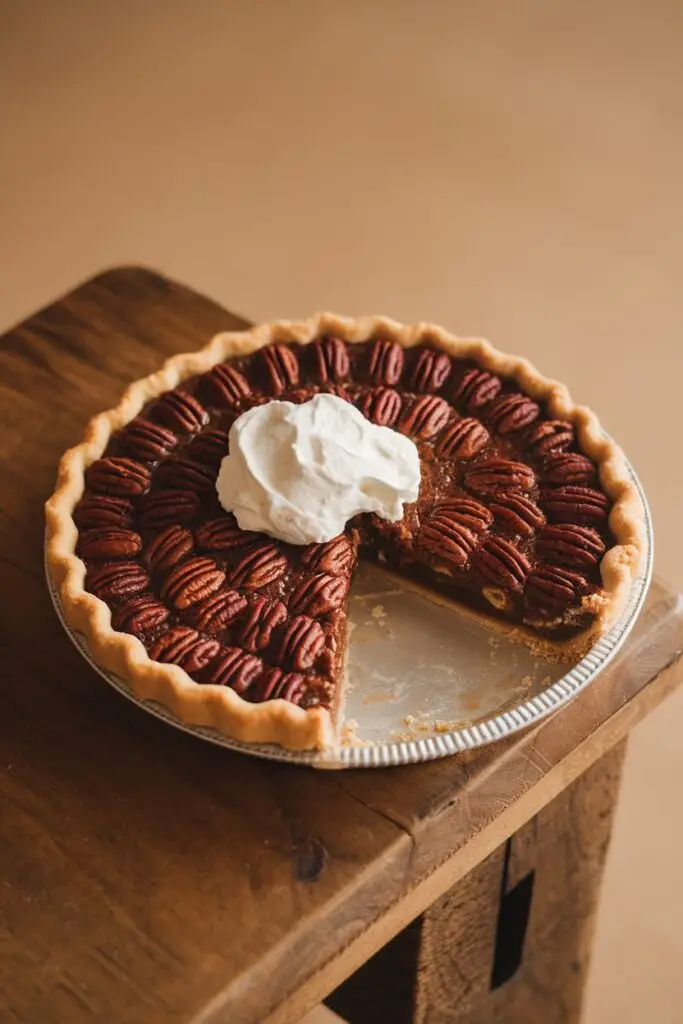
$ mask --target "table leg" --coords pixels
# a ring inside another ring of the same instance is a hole
[[[329,997],[327,1004],[352,1024],[514,1024],[575,1024],[579,1020],[603,869],[609,841],[626,745],[624,741],[597,762],[520,830],[390,942]]]

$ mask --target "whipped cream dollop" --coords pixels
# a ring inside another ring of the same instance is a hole
[[[248,410],[235,421],[229,433],[229,454],[222,461],[216,484],[220,505],[234,514],[241,529],[257,531],[296,545],[328,541],[341,533],[347,521],[359,512],[374,512],[393,523],[403,517],[403,503],[417,500],[420,480],[420,463],[416,445],[408,438],[387,427],[372,424],[353,405],[333,395],[321,394],[300,405],[275,400]]]

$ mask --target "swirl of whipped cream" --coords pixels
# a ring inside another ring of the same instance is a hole
[[[296,545],[328,541],[341,533],[347,521],[360,512],[373,512],[392,523],[402,518],[404,502],[414,502],[419,495],[420,463],[416,445],[408,438],[387,427],[372,424],[351,404],[333,395],[321,394],[300,405],[275,400],[248,410],[235,421],[229,435],[229,454],[222,461],[216,484],[219,501],[226,510],[233,512],[241,529],[257,531]]]

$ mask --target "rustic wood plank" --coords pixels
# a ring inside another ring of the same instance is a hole
[[[51,492],[59,452],[79,439],[88,416],[114,402],[127,382],[156,367],[165,356],[199,345],[215,332],[244,322],[180,286],[133,267],[102,274],[0,339],[0,544],[2,577],[0,627],[5,685],[0,692],[0,873],[10,884],[0,887],[0,949],[9,967],[0,983],[0,1001],[20,1020],[87,1022],[98,1016],[119,1022],[185,1020],[239,1024],[294,1021],[485,857],[625,734],[681,680],[682,619],[676,597],[662,585],[655,589],[632,641],[631,654],[573,704],[525,735],[463,758],[393,771],[318,774],[232,755],[170,729],[122,700],[95,676],[61,632],[44,586],[42,565],[43,501]],[[302,881],[296,864],[318,842],[328,852],[316,881]]]

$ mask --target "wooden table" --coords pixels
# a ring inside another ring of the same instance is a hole
[[[103,684],[61,631],[45,588],[42,560],[43,502],[52,490],[59,453],[80,438],[88,417],[115,402],[125,383],[156,368],[163,357],[201,345],[211,333],[245,323],[189,290],[143,269],[123,268],[103,273],[4,336],[0,343],[1,503],[0,534],[2,671],[0,749],[0,1021],[27,1024],[83,1024],[97,1019],[112,1024],[290,1024],[323,998],[354,1024],[513,1024],[578,1021],[598,895],[628,732],[683,679],[681,600],[659,581],[654,584],[643,615],[619,661],[566,708],[524,734],[468,755],[402,769],[324,773],[260,761],[212,747],[145,715]]]

